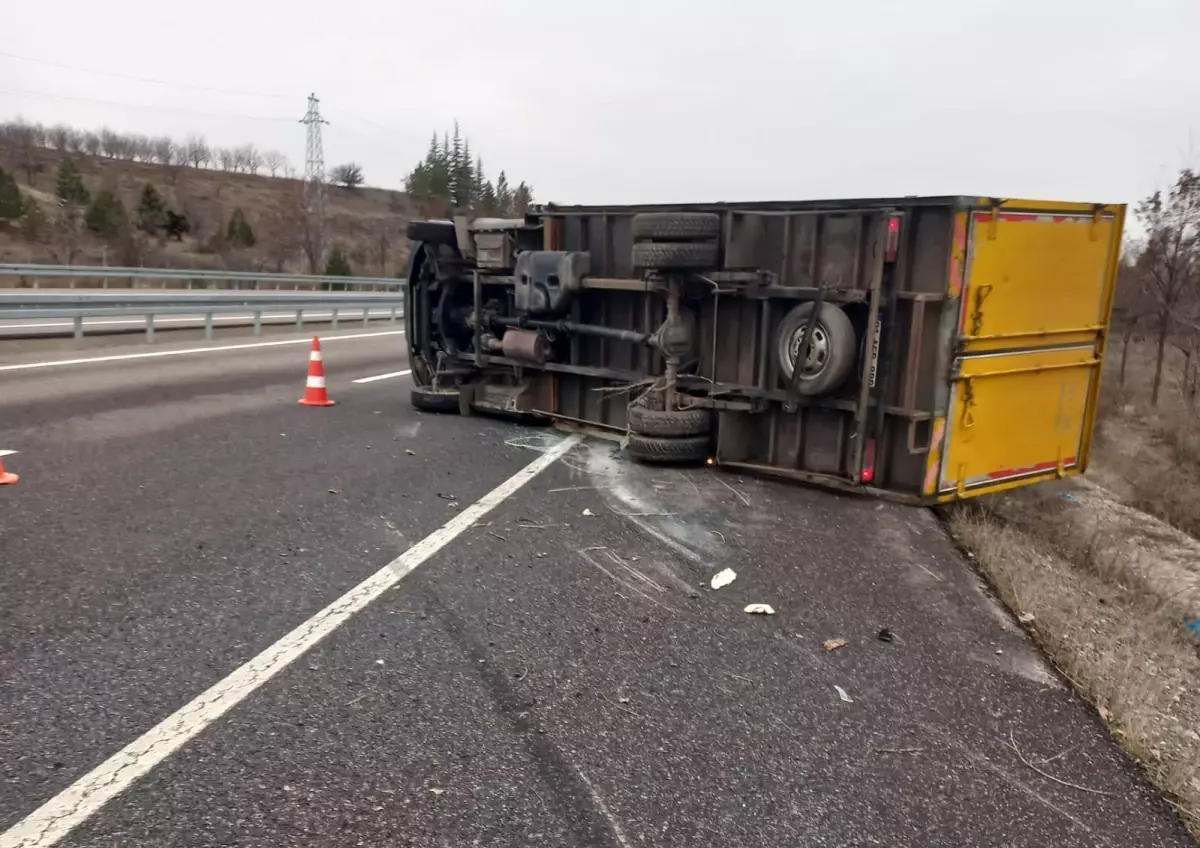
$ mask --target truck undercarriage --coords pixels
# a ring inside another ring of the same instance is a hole
[[[967,221],[974,203],[959,198],[657,207],[542,207],[523,218],[411,222],[407,233],[414,244],[407,293],[406,321],[417,407],[429,411],[498,413],[528,421],[555,422],[619,438],[632,457],[645,462],[717,464],[920,502],[930,499],[931,469],[945,432],[948,410],[964,392],[955,375],[963,340],[981,335],[961,326]]]

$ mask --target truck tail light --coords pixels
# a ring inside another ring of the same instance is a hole
[[[889,216],[887,227],[886,258],[886,262],[895,262],[898,254],[901,225],[901,216]]]
[[[863,467],[861,475],[861,483],[872,483],[875,478],[875,465],[876,443],[873,439],[866,443],[863,461]]]

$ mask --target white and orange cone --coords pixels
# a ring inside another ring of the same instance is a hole
[[[314,336],[310,357],[310,362],[304,398],[298,401],[299,405],[326,407],[336,404],[328,396],[319,337]]]
[[[15,454],[17,451],[7,450],[0,450],[0,486],[14,485],[21,480],[19,476],[13,473],[9,473],[4,470],[3,457]]]

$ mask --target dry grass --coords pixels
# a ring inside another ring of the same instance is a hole
[[[950,516],[951,527],[1014,612],[1034,616],[1029,627],[1052,660],[1097,709],[1113,733],[1173,803],[1194,834],[1200,837],[1200,645],[1185,626],[1200,617],[1200,444],[1200,417],[1188,407],[1173,380],[1177,368],[1169,361],[1162,402],[1156,410],[1148,404],[1152,363],[1146,349],[1132,350],[1125,388],[1118,388],[1115,373],[1107,374],[1092,468],[1087,478],[1033,487],[956,509]]]
[[[1091,525],[1064,517],[1065,510],[1047,514],[1048,501],[1056,498],[1072,509],[1087,511],[1056,494],[1020,492],[996,505],[961,507],[950,514],[951,529],[974,554],[982,570],[1015,613],[1035,616],[1028,626],[1051,659],[1098,710],[1112,732],[1174,804],[1194,834],[1200,836],[1200,653],[1183,626],[1177,610],[1200,599],[1196,575],[1159,579],[1147,558],[1131,562],[1121,551],[1128,543],[1104,518]]]

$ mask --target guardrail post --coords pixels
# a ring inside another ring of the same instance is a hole
[[[205,339],[211,341],[213,337],[213,313],[208,311],[205,315],[205,321],[204,325],[205,333]]]
[[[154,314],[146,314],[146,343],[149,344],[154,342],[155,335]]]
[[[254,322],[254,329],[253,331],[255,336],[260,336],[262,329],[262,315],[261,311],[255,311],[253,316]]]
[[[298,329],[303,329],[303,309],[299,307],[296,311],[296,325]]]
[[[335,330],[338,329],[339,313],[339,309],[335,306],[332,311],[331,329]]]
[[[364,328],[368,327],[369,319],[370,315],[370,311],[369,307],[364,307],[362,311],[363,317],[363,326]]]
[[[397,309],[393,306],[390,311],[390,323],[395,324],[397,317]]]
[[[83,340],[83,317],[78,315],[73,318],[73,329],[74,339],[76,346],[82,346]]]

